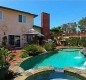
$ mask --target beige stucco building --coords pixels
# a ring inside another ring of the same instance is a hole
[[[16,46],[17,47],[21,47],[26,43],[27,43],[29,38],[27,34],[28,30],[33,28],[34,20],[34,19],[37,15],[30,13],[22,11],[9,8],[0,6],[0,46],[2,42],[2,37],[5,36],[7,36],[7,44],[11,44]]]

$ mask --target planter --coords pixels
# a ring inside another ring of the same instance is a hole
[[[8,72],[9,65],[5,65],[7,66],[1,68],[0,71],[0,80],[6,80],[5,77]]]

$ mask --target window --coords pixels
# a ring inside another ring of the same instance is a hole
[[[4,19],[3,18],[3,14],[1,10],[0,12],[0,20]]]
[[[22,22],[22,15],[19,15],[19,22]]]
[[[26,23],[26,16],[20,15],[19,16],[19,22],[24,23]]]
[[[26,23],[26,16],[23,16],[23,23]]]

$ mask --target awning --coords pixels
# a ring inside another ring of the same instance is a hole
[[[40,36],[44,36],[44,35],[37,31],[32,28],[33,29],[28,29],[30,30],[26,33],[24,34],[29,35],[35,35]]]
[[[45,36],[43,34],[39,33],[36,35],[39,36],[40,37],[41,36]]]
[[[30,30],[26,33],[24,34],[31,35],[32,34],[33,35],[37,35],[39,32],[33,29],[28,29]]]

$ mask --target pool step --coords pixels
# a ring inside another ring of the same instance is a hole
[[[64,72],[64,69],[62,68],[55,68],[55,72]]]
[[[69,80],[67,79],[57,78],[55,79],[49,79],[52,80]]]

